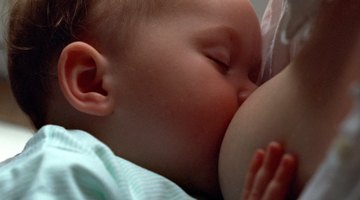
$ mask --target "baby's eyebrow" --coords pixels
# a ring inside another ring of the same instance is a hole
[[[214,32],[221,33],[229,37],[230,38],[235,38],[237,34],[237,31],[233,28],[229,26],[223,25],[219,25],[215,26],[209,27],[203,29],[204,32]]]
[[[199,40],[205,42],[201,45],[206,47],[212,45],[219,45],[219,42],[220,43],[230,50],[237,47],[235,46],[238,45],[240,40],[239,40],[237,32],[235,29],[225,25],[216,25],[218,26],[213,26],[204,28],[200,30],[197,34]]]

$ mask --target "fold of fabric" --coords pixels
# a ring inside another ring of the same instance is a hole
[[[263,48],[262,57],[263,61],[262,66],[261,75],[259,83],[263,83],[278,73],[288,65],[292,59],[300,50],[303,44],[309,36],[310,30],[318,10],[321,5],[322,0],[269,0],[268,4],[262,19],[261,26],[263,41]]]

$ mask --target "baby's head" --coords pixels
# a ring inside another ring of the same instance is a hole
[[[127,34],[132,20],[135,16],[127,6],[133,6],[133,12],[142,8],[140,1],[131,1],[136,3],[130,3],[130,1],[124,1],[109,0],[105,1],[87,0],[57,1],[41,0],[13,0],[11,6],[11,16],[9,25],[8,40],[8,62],[10,77],[15,95],[21,107],[30,117],[36,128],[38,128],[47,123],[48,107],[51,100],[54,85],[57,80],[57,62],[60,54],[65,46],[75,41],[84,41],[91,40],[99,45],[104,43],[106,39],[113,40],[121,38],[125,41],[125,37],[115,37],[114,32],[118,36]],[[116,16],[114,10],[121,9]],[[141,4],[150,4],[148,0]],[[139,5],[137,10],[134,5]],[[113,9],[108,9],[111,5]]]
[[[255,84],[260,64],[260,33],[257,19],[248,0],[143,0],[109,0],[105,1],[89,0],[19,0],[14,4],[11,16],[9,34],[9,72],[13,90],[19,104],[30,117],[37,128],[49,123],[61,125],[67,128],[83,129],[91,133],[104,142],[118,155],[169,178],[190,192],[217,196],[219,192],[217,173],[218,155],[223,135],[233,115],[244,100],[257,86]]]

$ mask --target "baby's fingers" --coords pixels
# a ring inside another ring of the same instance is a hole
[[[243,191],[242,199],[244,200],[248,199],[251,193],[255,179],[261,166],[262,166],[264,160],[265,154],[264,150],[260,149],[261,150],[257,150],[250,163],[250,166],[245,179],[245,187]]]
[[[263,198],[266,191],[270,183],[276,172],[282,156],[283,152],[282,146],[279,143],[271,142],[267,148],[265,154],[262,159],[261,163],[257,163],[253,160],[247,176],[246,183],[245,182],[246,188],[243,194],[243,199],[250,200],[248,199],[254,200],[258,200]],[[256,170],[251,170],[252,166],[257,166],[253,168]]]
[[[254,184],[252,190],[250,194],[250,199],[262,199],[269,184],[276,172],[280,161],[283,154],[283,150],[280,144],[273,142],[268,145],[268,146],[266,150],[264,163],[263,164],[258,173],[254,181]]]
[[[292,155],[286,154],[282,157],[282,158],[281,162],[278,168],[274,177],[271,181],[267,188],[264,197],[261,199],[266,200],[274,200],[285,199],[288,192],[296,170],[296,160]]]

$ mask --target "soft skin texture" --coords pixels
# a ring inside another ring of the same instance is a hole
[[[262,149],[257,150],[252,158],[246,175],[243,192],[242,193],[242,200],[278,200],[287,199],[287,195],[296,170],[296,158],[292,155],[283,153],[285,152],[281,144],[275,142],[271,142],[266,149],[266,151]]]
[[[108,48],[98,48],[90,43],[78,42],[68,45],[61,54],[58,67],[60,87],[67,101],[63,100],[60,93],[50,106],[53,111],[49,118],[55,122],[61,116],[67,128],[79,128],[88,131],[104,142],[118,155],[133,162],[169,178],[192,194],[210,198],[217,198],[221,197],[218,179],[218,157],[223,136],[230,121],[239,106],[257,87],[256,82],[260,64],[260,33],[256,16],[248,0],[191,0],[179,2],[168,8],[145,19],[132,28],[131,40],[124,53],[118,49],[125,49],[117,44],[100,45]]]
[[[353,82],[360,80],[360,73],[358,52],[360,52],[360,33],[359,29],[360,15],[360,2],[356,0],[346,1],[335,0],[324,5],[311,38],[294,62],[278,75],[263,85],[248,98],[236,114],[225,136],[220,157],[220,179],[225,199],[239,199],[246,172],[246,167],[250,160],[252,154],[256,149],[265,145],[271,141],[280,141],[285,144],[287,151],[298,156],[299,163],[297,178],[295,188],[295,195],[299,193],[322,160],[333,138],[337,133],[340,123],[351,107],[352,103],[349,94],[349,89]]]

